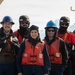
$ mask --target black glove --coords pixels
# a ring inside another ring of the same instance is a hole
[[[15,37],[11,39],[13,40],[11,42],[14,47],[18,47],[19,49],[20,45],[17,38]]]
[[[67,65],[62,65],[62,71],[64,72],[67,67]]]
[[[66,43],[67,48],[72,49],[72,44],[71,44],[67,42]]]
[[[73,56],[75,59],[75,50],[72,50],[70,54],[72,58]]]

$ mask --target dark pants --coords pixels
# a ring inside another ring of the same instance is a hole
[[[75,75],[75,58],[71,58],[72,68],[72,75]]]
[[[14,75],[14,65],[8,64],[0,64],[0,75]]]
[[[15,67],[15,74],[13,75],[17,75],[18,74],[17,69],[17,67],[14,63]]]
[[[31,66],[27,65],[23,65],[23,67],[22,65],[23,75],[43,75],[43,67],[39,66],[35,66],[29,65]]]
[[[68,63],[67,67],[64,72],[63,75],[72,75],[72,69],[71,60],[69,60]]]
[[[50,74],[48,75],[63,75],[63,71],[61,66],[59,65],[53,65],[52,63]]]
[[[61,70],[57,70],[56,71],[52,71],[51,70],[50,75],[63,75],[63,72]]]

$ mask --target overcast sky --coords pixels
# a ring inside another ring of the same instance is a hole
[[[11,16],[13,20],[15,23],[14,27],[13,25],[13,30],[17,30],[19,26],[19,24],[18,19],[20,15],[28,15],[30,19],[31,25],[34,24],[38,26],[39,26],[40,29],[44,29],[44,26],[45,28],[47,22],[50,20],[54,20],[54,21],[58,19],[60,19],[61,16],[67,16],[69,17],[71,21],[71,26],[74,22],[75,24],[75,11],[71,11],[70,9],[71,5],[74,10],[75,8],[75,3],[74,5],[75,1],[75,0],[4,0],[2,4],[0,6],[0,21],[2,21],[3,17],[7,15]]]

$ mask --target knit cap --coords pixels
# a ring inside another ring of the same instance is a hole
[[[39,31],[39,27],[34,25],[33,24],[30,28],[30,33],[32,30],[36,30]]]

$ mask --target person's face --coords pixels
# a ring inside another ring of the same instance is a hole
[[[33,39],[36,39],[38,36],[38,31],[36,30],[31,30],[30,34]]]
[[[48,28],[47,31],[47,35],[49,38],[53,38],[53,37],[55,33],[55,32],[54,28]]]
[[[11,30],[12,24],[11,22],[4,22],[3,24],[3,28],[5,32],[9,32]]]
[[[66,28],[69,26],[69,23],[62,22],[64,23],[60,23],[60,26]]]
[[[29,27],[29,26],[28,22],[21,22],[20,26],[25,28]]]

